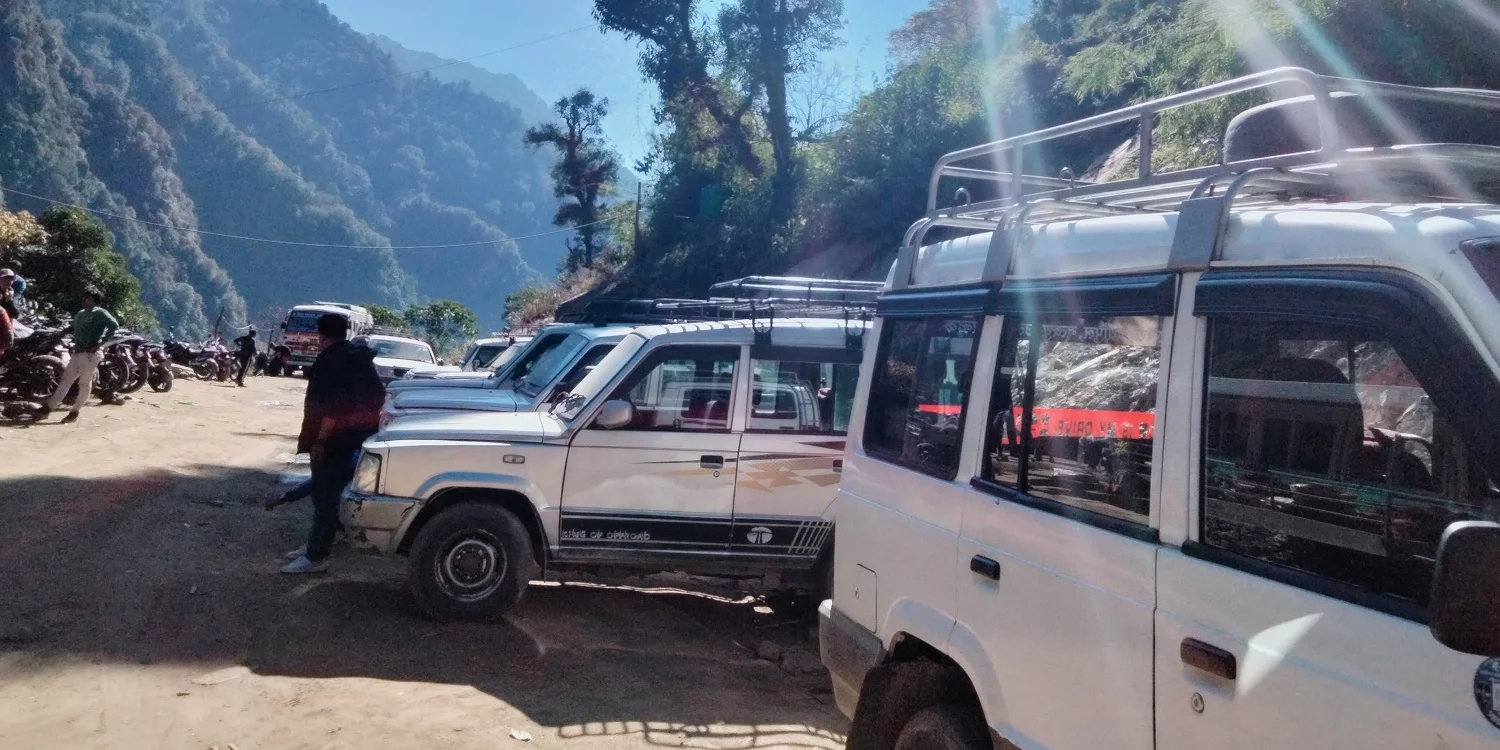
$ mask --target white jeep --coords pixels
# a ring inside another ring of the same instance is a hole
[[[342,504],[342,520],[358,544],[386,553],[409,555],[408,588],[425,612],[442,619],[494,617],[514,606],[537,570],[626,569],[766,578],[769,586],[821,590],[831,525],[824,515],[837,486],[866,321],[778,318],[767,328],[767,321],[726,321],[638,327],[622,337],[596,367],[551,409],[507,412],[471,410],[400,417],[364,445],[360,466]]]
[[[841,709],[852,718],[848,748],[1205,749],[1234,748],[1500,748],[1500,523],[1500,147],[1464,144],[1409,145],[1407,127],[1388,133],[1388,119],[1496,139],[1500,95],[1368,84],[1282,69],[943,156],[932,175],[929,213],[908,232],[879,305],[850,427],[845,472],[830,516],[836,521],[833,598],[821,607],[821,650]],[[1314,96],[1250,109],[1232,123],[1222,163],[1163,175],[1151,161],[1151,128],[1170,109],[1272,85],[1301,85]],[[1031,147],[1065,135],[1138,124],[1139,172],[1105,184],[996,172],[1034,157]],[[1006,188],[996,199],[940,208],[939,181],[983,176]],[[923,245],[933,228],[968,235]]]

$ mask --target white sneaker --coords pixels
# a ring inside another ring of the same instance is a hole
[[[304,545],[292,551],[285,553],[285,559],[294,560],[298,558],[305,557],[307,550],[307,545]]]
[[[303,556],[296,559],[281,568],[280,572],[286,574],[295,574],[318,573],[327,571],[329,566],[326,560],[322,561],[314,562]]]

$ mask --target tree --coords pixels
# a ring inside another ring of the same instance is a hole
[[[404,320],[414,332],[440,354],[450,353],[464,343],[478,335],[478,319],[474,312],[462,304],[452,300],[438,300],[426,305],[411,305],[404,313]]]
[[[370,312],[376,326],[392,328],[403,328],[406,324],[406,319],[393,309],[384,305],[368,303],[362,305]]]
[[[601,198],[612,186],[618,174],[618,162],[602,140],[601,122],[608,110],[608,99],[598,99],[585,87],[571,95],[560,99],[553,106],[562,124],[547,123],[527,129],[523,141],[534,149],[548,144],[557,150],[559,158],[552,171],[555,196],[563,200],[554,216],[553,223],[560,227],[577,227],[577,242],[569,241],[565,270],[572,271],[581,266],[591,266],[607,244],[608,229],[600,225]]]
[[[107,228],[83,210],[58,206],[47,211],[36,221],[28,213],[4,214],[0,221],[0,265],[12,266],[29,280],[27,298],[45,314],[66,313],[78,309],[83,291],[91,289],[100,293],[100,304],[111,311],[128,327],[144,330],[154,329],[159,325],[153,311],[142,302],[140,282],[130,272],[123,256],[113,251],[111,234]]]
[[[712,70],[722,49],[718,40],[696,25],[696,0],[595,0],[594,16],[605,29],[614,30],[641,41],[640,66],[642,73],[656,82],[663,102],[683,100],[707,113],[719,127],[718,142],[731,153],[740,167],[758,178],[763,172],[763,165],[755,150],[745,119],[752,103],[748,101],[732,102],[721,89]]]
[[[726,66],[739,82],[744,101],[761,103],[761,115],[769,135],[775,162],[775,208],[789,208],[795,174],[794,141],[788,104],[788,80],[792,75],[805,71],[821,52],[831,48],[839,42],[837,33],[842,27],[842,0],[741,0],[721,10],[719,24],[725,50]]]

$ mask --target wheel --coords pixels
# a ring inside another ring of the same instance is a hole
[[[219,367],[212,361],[204,360],[195,362],[192,365],[193,373],[201,380],[212,380],[218,378],[219,372]]]
[[[24,365],[29,371],[18,381],[17,392],[25,399],[31,401],[41,401],[50,397],[60,383],[65,367],[61,359],[51,355],[39,355],[28,360]]]
[[[497,618],[517,606],[536,567],[530,535],[520,521],[512,513],[495,506],[467,502],[449,508],[427,523],[412,546],[408,566],[407,588],[425,614],[439,620],[485,620]]]
[[[122,388],[119,389],[119,393],[124,394],[134,393],[140,390],[146,386],[150,377],[150,368],[149,364],[137,364],[132,367],[130,374]]]
[[[169,392],[172,388],[174,380],[174,374],[170,366],[151,366],[148,382],[153,391],[160,393]]]
[[[949,703],[926,708],[919,712],[903,727],[896,740],[893,750],[979,750],[993,746],[982,721],[971,712]]]
[[[215,364],[217,365],[215,377],[217,381],[222,382],[227,381],[232,373],[232,367],[224,362],[219,362]]]
[[[106,356],[101,361],[96,371],[96,375],[92,388],[93,393],[102,397],[121,392],[127,383],[131,374],[129,365],[118,357]]]

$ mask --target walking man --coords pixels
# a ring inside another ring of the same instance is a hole
[[[238,347],[237,356],[239,363],[239,369],[236,382],[239,387],[245,387],[245,379],[247,370],[256,354],[257,347],[256,338],[257,332],[254,327],[250,327],[246,335],[237,338],[234,342]]]
[[[337,314],[324,314],[317,321],[321,352],[315,362],[306,392],[303,424],[296,452],[310,454],[312,473],[313,521],[306,546],[287,555],[293,560],[281,569],[282,573],[295,574],[321,572],[327,569],[327,560],[339,525],[338,508],[343,489],[353,477],[355,456],[365,439],[377,432],[384,390],[373,364],[375,350],[347,341],[348,320]]]
[[[99,293],[88,289],[82,296],[83,309],[72,317],[72,353],[56,391],[51,395],[35,418],[39,421],[61,406],[63,401],[74,384],[78,385],[78,393],[69,413],[61,422],[68,423],[78,420],[80,411],[90,395],[97,368],[103,356],[101,346],[114,335],[119,326],[117,320],[105,309],[97,306]]]

